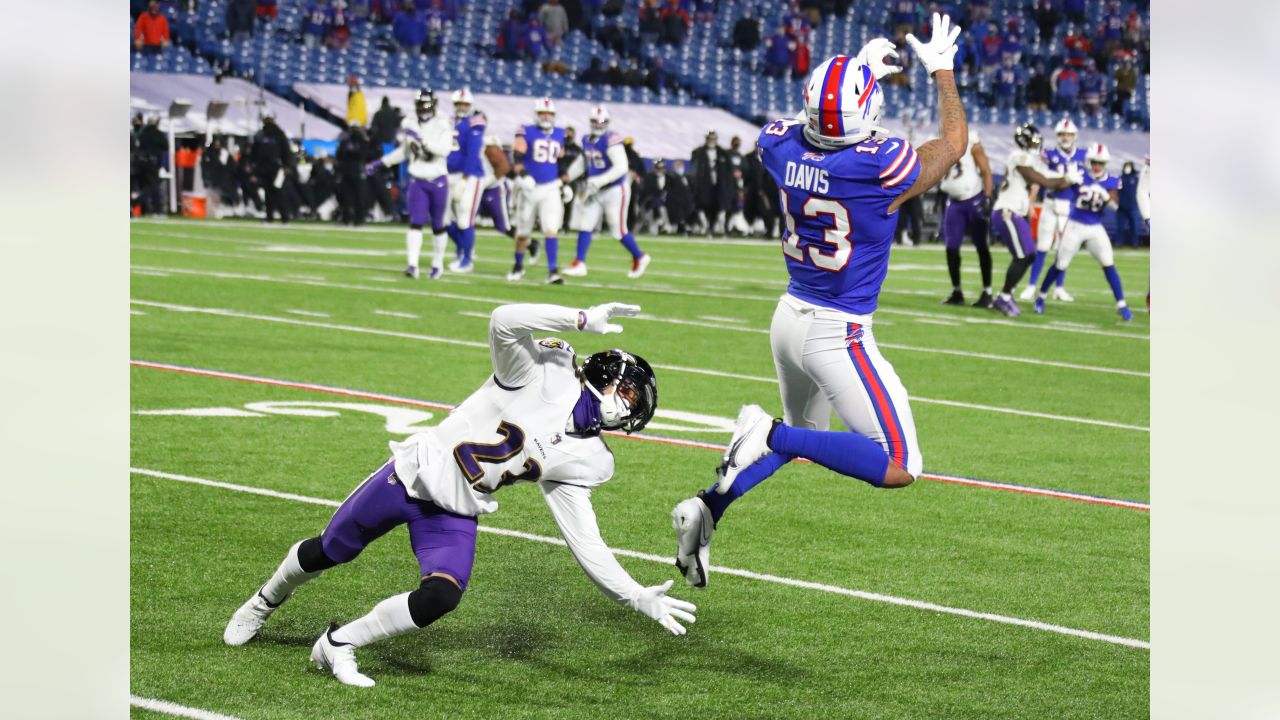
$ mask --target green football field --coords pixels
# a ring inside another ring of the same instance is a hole
[[[749,401],[782,413],[766,331],[787,277],[777,242],[640,237],[654,261],[644,279],[628,280],[629,256],[609,237],[596,237],[586,277],[546,286],[541,263],[520,283],[505,282],[512,256],[508,238],[481,231],[476,273],[433,282],[403,277],[403,228],[268,227],[236,222],[137,221],[131,225],[131,687],[134,717],[153,717],[157,701],[239,718],[1127,718],[1147,715],[1149,665],[1149,388],[1148,255],[1121,251],[1116,259],[1137,318],[1120,322],[1102,273],[1089,255],[1077,256],[1067,280],[1077,300],[1011,321],[991,311],[940,305],[950,286],[939,248],[895,249],[876,320],[876,337],[911,395],[927,477],[902,491],[877,490],[810,464],[792,463],[729,509],[714,536],[709,588],[687,589],[672,564],[671,506],[709,484],[738,407]],[[499,492],[500,512],[482,518],[474,576],[460,608],[426,630],[360,649],[360,668],[379,683],[368,691],[347,687],[309,666],[309,647],[330,621],[348,622],[385,597],[417,587],[418,569],[402,527],[298,591],[248,646],[227,648],[220,637],[230,614],[270,575],[291,543],[320,533],[336,505],[388,456],[387,442],[433,424],[490,376],[486,315],[500,303],[543,302],[582,307],[609,301],[633,302],[644,308],[620,336],[568,336],[580,356],[616,345],[645,356],[657,370],[662,408],[638,438],[608,438],[619,470],[593,497],[604,536],[632,576],[647,586],[676,578],[671,594],[698,604],[698,620],[682,638],[601,596],[567,552],[536,489],[522,484]],[[972,301],[979,291],[976,255],[965,250],[965,288]],[[997,286],[1009,255],[996,249]]]

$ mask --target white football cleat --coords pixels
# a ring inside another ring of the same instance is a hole
[[[1019,295],[1019,299],[1026,301],[1034,300],[1036,296],[1036,289],[1034,285],[1029,284]]]
[[[525,273],[524,268],[514,268],[507,274],[506,279],[510,282],[515,282],[521,280]]]
[[[415,280],[419,278],[419,267],[412,265],[408,265],[405,270],[404,273],[405,276]]]
[[[628,278],[635,279],[640,278],[645,272],[651,261],[651,257],[648,253],[644,253],[640,258],[633,260],[633,268],[628,274]]]
[[[736,421],[734,434],[723,458],[724,471],[716,487],[716,493],[723,494],[731,487],[739,472],[770,452],[767,441],[774,420],[759,405],[746,405],[741,410]]]
[[[1053,292],[1053,299],[1055,300],[1069,303],[1074,301],[1074,297],[1067,292],[1062,286],[1055,286]]]
[[[331,634],[339,626],[335,623],[318,638],[313,647],[310,657],[318,669],[331,671],[340,683],[358,687],[371,687],[375,685],[375,681],[359,672],[355,658],[354,646],[344,643],[337,643],[332,640]]]
[[[449,271],[451,272],[463,274],[473,272],[474,268],[472,263],[463,264],[463,261],[459,260],[453,260],[448,266]]]
[[[715,524],[708,506],[698,496],[684,500],[676,505],[671,514],[677,540],[676,566],[684,576],[690,587],[705,588],[707,584],[709,561],[709,545],[714,529]]]
[[[564,276],[585,277],[588,273],[587,267],[585,263],[575,259],[570,266],[561,271]]]
[[[233,615],[224,632],[224,641],[227,645],[236,646],[243,645],[256,636],[262,626],[279,605],[272,606],[258,591],[246,601]]]

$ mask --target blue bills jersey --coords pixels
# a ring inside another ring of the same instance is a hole
[[[450,174],[459,173],[466,176],[484,177],[484,168],[481,156],[484,146],[484,137],[486,126],[484,116],[473,115],[456,122],[454,129],[454,148],[447,157],[447,169]]]
[[[527,145],[523,163],[529,174],[538,184],[549,183],[559,178],[558,159],[563,155],[564,139],[564,128],[554,127],[549,130],[545,130],[535,125],[520,126],[515,133],[517,138],[523,137]]]
[[[621,136],[611,131],[607,131],[603,134],[595,137],[589,137],[584,140],[583,147],[587,177],[593,177],[603,174],[612,168],[612,162],[608,156],[609,147],[622,144],[623,140]],[[619,185],[626,176],[625,174],[604,187],[611,187]]]
[[[1059,147],[1043,148],[1041,155],[1044,165],[1052,175],[1065,175],[1068,168],[1075,166],[1081,173],[1085,173],[1085,161],[1086,149],[1077,147],[1072,153],[1064,153]],[[1069,200],[1075,198],[1076,186],[1071,186],[1064,189],[1048,192],[1048,197],[1055,199],[1064,199]]]
[[[1076,195],[1070,207],[1069,220],[1084,224],[1094,225],[1101,222],[1107,204],[1111,201],[1110,190],[1119,190],[1122,184],[1120,178],[1114,177],[1108,174],[1099,179],[1086,175],[1083,183],[1076,187]]]
[[[776,120],[765,127],[758,139],[758,152],[765,168],[779,187],[780,208],[784,221],[782,247],[791,279],[787,293],[808,302],[858,315],[874,313],[885,276],[898,216],[888,211],[890,203],[914,184],[920,172],[917,152],[902,138],[878,137],[832,152],[813,147],[804,138],[802,125],[792,120]]]

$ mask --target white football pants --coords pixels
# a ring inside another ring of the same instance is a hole
[[[556,237],[561,227],[564,211],[560,179],[537,185],[532,189],[520,193],[520,200],[515,222],[516,234],[521,237],[528,237],[534,228],[535,216],[544,237]]]
[[[446,224],[455,223],[459,229],[464,230],[473,226],[478,211],[483,190],[483,178],[452,173],[449,177],[449,198]]]
[[[1065,230],[1070,210],[1070,200],[1064,199],[1048,199],[1043,202],[1036,230],[1036,251],[1041,252],[1047,252],[1054,248]]]
[[[1089,224],[1072,221],[1067,224],[1055,258],[1055,266],[1060,270],[1066,270],[1075,254],[1084,246],[1103,268],[1114,264],[1112,244],[1106,231],[1101,223]]]
[[[584,203],[581,199],[574,203],[572,215],[571,228],[576,231],[594,232],[598,226],[602,215],[610,234],[619,241],[629,230],[626,217],[632,192],[630,177],[624,177],[621,183],[602,189]]]

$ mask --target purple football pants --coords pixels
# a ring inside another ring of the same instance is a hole
[[[444,232],[448,197],[448,187],[447,176],[441,176],[432,180],[427,180],[411,177],[406,197],[411,227],[416,228],[425,227],[429,223],[434,233]]]
[[[959,201],[949,198],[944,213],[942,223],[942,233],[946,249],[960,249],[966,235],[976,244],[983,244],[987,243],[988,221],[982,214],[983,195],[980,193],[972,198]]]
[[[992,231],[996,238],[1008,248],[1015,258],[1033,256],[1035,252],[1035,241],[1032,237],[1031,230],[1026,218],[1015,214],[1009,210],[996,210],[992,212],[991,221]]]

